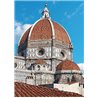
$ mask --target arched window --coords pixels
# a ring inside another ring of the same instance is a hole
[[[75,76],[73,75],[71,80],[72,82],[76,82]]]
[[[28,66],[28,70],[35,70],[35,68],[34,64],[30,64],[32,65],[29,67]]]
[[[42,66],[45,68],[45,65]]]
[[[40,70],[40,65],[36,66],[38,67],[38,70]]]
[[[35,70],[35,66],[33,64],[32,69]]]
[[[68,84],[70,81],[70,79],[68,77],[67,80]]]

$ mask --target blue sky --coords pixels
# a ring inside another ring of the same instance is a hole
[[[26,29],[27,28],[37,20],[41,17],[41,13],[43,9],[45,4],[47,3],[48,4],[48,8],[50,12],[51,19],[62,25],[67,31],[71,39],[73,46],[73,60],[77,63],[83,63],[84,61],[84,2],[80,0],[81,1],[73,1],[75,0],[69,1],[47,1],[48,0],[44,1],[26,1],[15,1],[15,30],[14,34],[15,38],[14,44],[15,42],[15,55],[17,52],[17,48],[18,42],[22,34]]]

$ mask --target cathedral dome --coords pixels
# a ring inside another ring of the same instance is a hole
[[[52,20],[47,18],[44,18],[39,20],[33,25],[25,32],[20,40],[19,45],[22,45],[26,40],[26,39],[30,41],[39,40],[49,40],[54,39],[62,42],[63,43],[67,44],[68,46],[71,42],[70,43],[70,39],[68,35],[66,30],[61,26],[57,23],[53,21]]]
[[[26,42],[30,41],[43,40],[51,40],[53,39],[61,42],[66,44],[66,45],[70,46],[71,42],[66,30],[59,24],[56,22],[52,21],[49,15],[49,11],[46,6],[45,7],[42,13],[42,17],[37,21],[24,33],[19,42],[19,46],[25,43]]]
[[[56,69],[57,71],[60,70],[80,70],[80,69],[77,64],[76,64],[73,62],[69,60],[65,60],[67,61],[62,61],[59,65],[58,64]]]

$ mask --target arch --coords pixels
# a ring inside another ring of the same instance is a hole
[[[37,65],[37,69],[40,70],[40,65]]]
[[[31,64],[33,69],[34,71],[35,69],[35,68],[34,64]]]
[[[35,70],[35,64],[31,64],[29,68],[28,66],[28,70],[33,70],[31,69]]]
[[[75,76],[73,74],[71,81],[72,82],[76,82]]]
[[[43,65],[44,68],[47,66]]]
[[[70,82],[70,78],[68,76],[67,80],[68,84]]]

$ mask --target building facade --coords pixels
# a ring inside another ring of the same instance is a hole
[[[15,61],[14,65],[15,69],[15,81],[18,82],[22,82],[27,83],[33,85],[41,85],[54,84],[54,83],[58,84],[62,84],[76,82],[82,83],[81,82],[83,79],[82,73],[81,73],[80,69],[77,64],[73,62],[72,54],[73,48],[72,43],[67,31],[59,24],[51,19],[47,5],[45,5],[45,7],[42,13],[42,17],[38,20],[24,33],[20,39],[18,46],[18,54],[19,55],[15,56]]]

